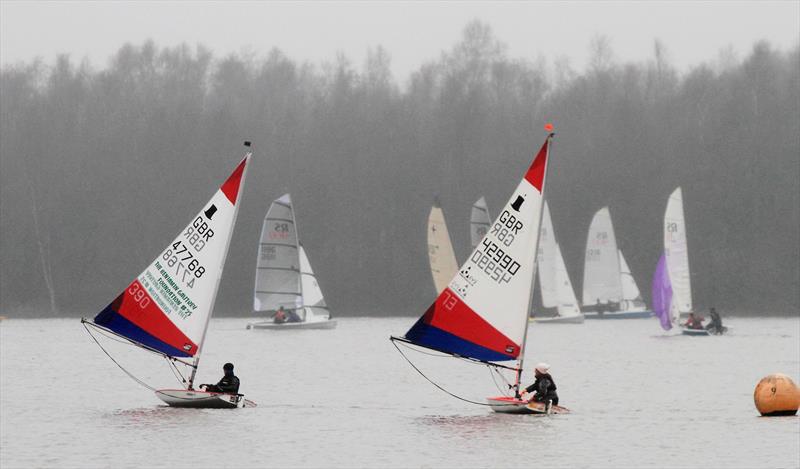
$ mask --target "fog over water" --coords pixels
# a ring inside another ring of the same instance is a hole
[[[349,46],[318,56],[276,39],[254,41],[251,30],[241,36],[248,49],[220,43],[216,35],[173,37],[136,33],[96,48],[67,41],[57,50],[37,39],[22,44],[8,18],[31,19],[28,5],[3,2],[2,65],[0,88],[0,314],[7,316],[95,315],[151,261],[200,208],[240,159],[242,140],[254,140],[255,151],[217,300],[216,315],[243,315],[251,312],[256,249],[262,220],[271,201],[290,191],[295,205],[299,233],[334,316],[421,313],[435,297],[424,241],[427,215],[435,196],[440,198],[459,262],[467,256],[469,208],[482,195],[495,216],[545,137],[543,124],[553,122],[556,132],[546,191],[556,232],[573,283],[580,292],[586,235],[593,213],[608,205],[619,244],[648,303],[650,280],[662,248],[662,220],[667,197],[678,186],[683,188],[694,302],[699,310],[715,305],[727,314],[798,314],[800,273],[800,50],[793,23],[774,22],[774,34],[759,24],[782,13],[785,3],[767,3],[752,28],[763,33],[733,47],[727,28],[747,17],[748,8],[734,7],[706,37],[704,57],[686,59],[683,40],[643,35],[647,54],[631,52],[625,35],[600,26],[580,43],[523,48],[515,29],[490,14],[443,27],[436,40],[417,46],[411,62],[405,48],[365,36],[359,53]],[[640,4],[631,4],[630,31],[641,31]],[[37,4],[49,23],[64,4]],[[666,21],[675,21],[674,7],[658,3]],[[687,21],[687,35],[695,34],[695,17]],[[700,4],[696,16],[710,15],[707,4]],[[134,7],[123,2],[113,15]],[[587,11],[574,12],[584,22]]]

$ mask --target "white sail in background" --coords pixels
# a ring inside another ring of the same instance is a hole
[[[555,244],[555,277],[558,315],[562,317],[581,316],[580,308],[562,256],[559,244]]]
[[[618,303],[622,297],[622,287],[620,279],[620,269],[617,245],[608,207],[604,207],[595,214],[588,233],[584,267],[583,288],[583,302],[585,306],[590,305],[612,303]]]
[[[448,285],[458,271],[458,266],[442,210],[437,202],[431,209],[428,220],[428,251],[430,266],[437,294],[442,292]]]
[[[680,313],[692,312],[692,302],[691,287],[687,240],[682,197],[682,191],[679,187],[670,195],[664,217],[664,252],[673,295],[672,300],[671,315],[674,321],[679,317]]]
[[[633,276],[621,250],[618,250],[618,254],[619,258],[621,279],[622,295],[623,300],[630,301],[641,300],[641,294]]]
[[[271,204],[263,223],[260,242],[255,284],[254,311],[276,311],[281,305],[285,308],[292,309],[302,305],[300,276],[300,265],[294,213],[292,206],[290,195],[285,194]]]
[[[480,197],[473,205],[471,211],[470,226],[471,246],[474,250],[486,234],[491,224],[491,220],[484,197]]]
[[[300,269],[302,292],[303,319],[308,320],[314,317],[318,317],[328,319],[330,318],[330,313],[324,299],[323,295],[306,254],[305,249],[299,245]]]
[[[559,303],[557,288],[556,270],[557,264],[555,259],[557,246],[553,230],[552,222],[548,205],[546,201],[544,201],[538,252],[538,277],[543,307],[548,308],[558,307]]]

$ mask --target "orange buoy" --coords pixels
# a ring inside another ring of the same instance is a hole
[[[787,416],[796,414],[800,405],[800,389],[795,384],[787,375],[777,373],[764,377],[757,385],[754,392],[754,398],[755,406],[762,416]]]

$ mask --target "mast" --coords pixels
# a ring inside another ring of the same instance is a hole
[[[300,259],[300,252],[301,244],[299,240],[299,233],[296,220],[296,216],[293,203],[290,195],[291,212],[293,225],[295,232],[295,239],[296,247],[295,251],[297,256],[297,266],[299,290],[303,316],[303,322],[307,320],[307,315],[305,307],[305,301],[303,291],[303,286],[302,275],[303,277],[302,267]],[[295,314],[297,314],[297,304],[295,304]]]
[[[528,324],[534,292],[534,288],[536,277],[537,263],[539,243],[541,238],[540,233],[536,233],[537,239],[533,251],[532,277],[531,286],[524,319],[525,322],[523,336],[523,340],[521,345],[514,387],[515,394],[515,398],[520,399],[520,385],[523,369],[524,357],[526,346],[528,330]],[[547,124],[546,129],[550,132],[547,138],[547,149],[544,172],[542,183],[541,202],[538,224],[538,229],[541,230],[541,224],[544,211],[546,181],[550,160],[550,152],[554,133],[551,126]]]
[[[244,187],[248,166],[246,163],[241,177],[240,188],[237,194],[234,213],[227,239],[225,242],[225,250],[220,262],[219,274],[216,280],[212,297],[212,302],[210,306],[210,311],[206,318],[204,328],[198,346],[198,350],[194,358],[187,389],[192,390],[200,359],[210,319],[212,315],[223,270],[232,236],[238,215],[239,205]],[[251,141],[245,141],[243,146],[248,147],[244,158],[247,160],[252,156]]]

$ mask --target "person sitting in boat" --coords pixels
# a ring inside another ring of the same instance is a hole
[[[293,323],[297,322],[301,322],[302,320],[295,310],[288,310],[287,313],[287,322]]]
[[[284,323],[288,321],[288,317],[285,310],[284,309],[281,305],[274,315],[273,320],[274,318],[274,322],[279,324]]]
[[[534,370],[535,382],[523,390],[521,394],[534,393],[528,401],[543,402],[551,401],[553,405],[558,405],[559,399],[556,391],[557,387],[552,377],[549,373],[550,365],[545,363],[538,363]]]
[[[234,375],[234,365],[231,363],[227,363],[223,366],[224,376],[217,384],[201,384],[200,387],[205,389],[208,392],[213,392],[233,394],[237,394],[239,389],[240,383],[239,378]]]
[[[702,322],[704,318],[698,316],[693,313],[689,313],[689,316],[684,326],[690,329],[704,329]]]
[[[721,319],[720,315],[716,312],[715,308],[711,307],[709,312],[710,316],[710,321],[706,328],[710,332],[718,334],[722,334],[724,330]]]

